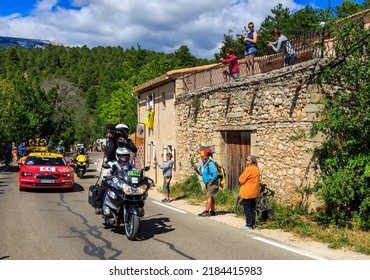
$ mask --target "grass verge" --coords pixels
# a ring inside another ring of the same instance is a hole
[[[347,249],[364,254],[370,255],[370,235],[368,231],[363,231],[355,229],[342,228],[338,228],[331,225],[323,225],[316,222],[313,214],[309,214],[306,208],[299,206],[284,206],[280,205],[273,200],[270,205],[274,213],[274,217],[264,222],[260,222],[256,225],[260,228],[281,229],[287,232],[291,232],[299,236],[321,242],[327,244],[330,248],[337,249]],[[192,175],[184,181],[175,184],[171,186],[171,197],[178,199],[186,199],[190,204],[199,205],[205,203],[205,193],[199,180],[197,175]],[[227,189],[221,189],[215,198],[217,210],[233,213],[236,200],[235,196],[231,190]]]

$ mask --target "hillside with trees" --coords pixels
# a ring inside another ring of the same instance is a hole
[[[182,46],[176,51],[170,54],[160,53],[143,49],[139,46],[125,50],[119,47],[69,47],[48,45],[45,49],[13,47],[0,49],[0,99],[2,103],[0,110],[0,120],[1,141],[19,141],[40,135],[50,139],[53,145],[62,138],[69,145],[77,142],[90,143],[103,136],[104,127],[108,123],[116,123],[120,121],[127,123],[132,130],[136,124],[136,100],[132,93],[132,87],[161,75],[170,70],[209,64],[208,60],[197,58],[190,54],[188,47]]]

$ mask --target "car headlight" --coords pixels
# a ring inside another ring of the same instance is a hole
[[[33,174],[29,172],[23,172],[20,174],[24,177],[29,177],[33,176]]]
[[[67,178],[65,177],[69,178],[73,176],[72,175],[71,173],[65,173],[67,174],[62,174],[62,177]]]
[[[136,188],[126,184],[124,184],[123,190],[125,194],[130,195],[141,195],[145,193],[146,189],[147,186],[145,184],[137,187]]]

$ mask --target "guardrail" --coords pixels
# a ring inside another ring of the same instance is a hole
[[[305,62],[317,58],[323,57],[327,55],[323,51],[325,45],[328,45],[328,38],[322,33],[310,32],[292,39],[290,41],[296,53],[297,59],[296,63]],[[229,77],[225,77],[222,72],[229,67],[220,63],[220,64],[208,69],[186,75],[182,77],[185,91],[193,90],[230,81]],[[276,53],[270,49],[265,49],[263,55],[259,55],[258,52],[254,58],[253,67],[253,75],[269,72],[276,69],[283,68],[284,57],[283,53]],[[238,60],[239,64],[240,72],[239,78],[243,78],[247,77],[246,64],[244,58]]]

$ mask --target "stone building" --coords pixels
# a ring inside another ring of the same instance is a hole
[[[238,185],[238,178],[244,168],[247,155],[252,154],[257,156],[262,173],[262,180],[275,190],[278,198],[285,202],[298,202],[301,198],[301,190],[306,186],[312,184],[316,171],[312,150],[322,140],[318,137],[312,140],[306,137],[298,137],[308,133],[320,110],[321,91],[314,74],[320,59],[318,59],[246,78],[236,82],[228,82],[191,91],[183,90],[183,80],[184,70],[171,71],[155,82],[134,89],[139,95],[139,122],[143,122],[148,108],[148,94],[153,96],[154,123],[153,128],[147,130],[145,143],[147,152],[147,162],[153,166],[155,159],[163,163],[165,153],[170,150],[175,156],[174,181],[182,180],[193,173],[192,164],[199,164],[199,155],[195,152],[201,145],[215,147],[214,159],[226,168],[228,188],[233,189]],[[160,170],[153,169],[147,174],[161,183],[161,175]],[[198,67],[187,71],[200,71]]]
[[[155,168],[155,161],[162,163],[165,159],[166,152],[173,152],[175,164],[173,182],[182,180],[194,173],[191,165],[199,163],[200,159],[196,151],[201,146],[212,146],[215,151],[214,160],[225,167],[227,176],[226,187],[235,190],[238,184],[238,178],[245,166],[245,160],[248,154],[256,155],[262,172],[262,181],[275,190],[277,198],[284,203],[294,203],[302,201],[304,188],[313,184],[316,180],[318,171],[313,151],[322,141],[322,136],[318,135],[314,138],[307,137],[322,108],[321,103],[324,91],[315,74],[324,57],[333,56],[333,40],[323,32],[322,37],[315,34],[311,37],[296,38],[294,45],[299,63],[292,66],[281,68],[282,56],[278,54],[255,58],[254,75],[246,78],[244,60],[239,60],[241,71],[241,79],[235,82],[224,80],[222,73],[226,67],[218,64],[170,71],[162,76],[134,88],[134,92],[138,95],[138,114],[139,124],[144,125],[150,111],[153,123],[145,127],[145,139],[143,147],[145,151],[145,164],[153,166],[148,175],[160,184],[162,180],[161,170]],[[370,23],[369,9],[348,17],[354,20],[362,20],[366,29]],[[315,45],[320,42],[326,46],[326,51],[320,53]]]

